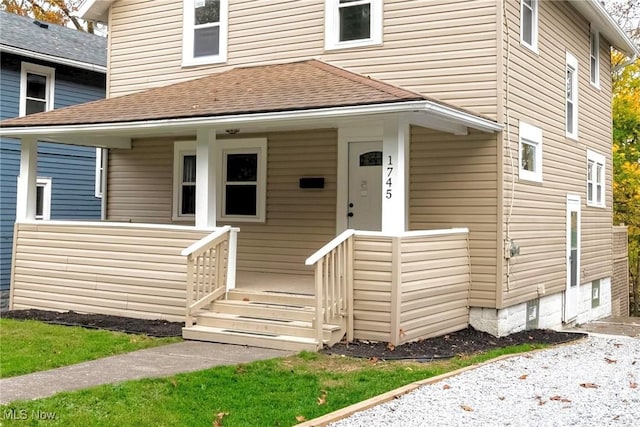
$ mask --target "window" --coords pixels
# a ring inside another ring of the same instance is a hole
[[[587,206],[605,207],[605,157],[588,149],[587,152]]]
[[[19,115],[22,116],[52,110],[54,107],[54,81],[55,69],[25,62],[22,62],[21,70]]]
[[[592,31],[590,34],[590,81],[594,86],[599,87],[599,33],[596,31]]]
[[[218,178],[221,200],[218,216],[221,218],[239,221],[257,221],[261,222],[265,220],[266,194],[266,139],[246,139],[239,140],[220,141],[219,163],[217,170],[219,171]]]
[[[96,148],[96,156],[95,189],[95,197],[99,198],[103,197],[104,185],[103,179],[105,170],[106,158],[106,154],[102,148]]]
[[[50,220],[51,202],[51,185],[52,181],[51,178],[42,178],[38,177],[36,187],[36,219],[43,220]]]
[[[191,220],[195,217],[196,181],[196,155],[195,142],[188,141],[176,142],[174,146],[174,189],[173,220],[187,219]]]
[[[520,29],[520,39],[522,44],[537,53],[538,49],[538,0],[521,0]]]
[[[578,139],[578,63],[576,58],[568,52],[566,54],[566,79],[565,83],[566,91],[566,109],[565,113],[566,127],[566,136],[574,139]]]
[[[228,0],[184,0],[183,23],[183,65],[187,66],[225,62],[227,54],[227,28]]]
[[[542,182],[542,130],[536,127],[520,121],[519,132],[519,178],[531,181]]]
[[[325,49],[336,49],[372,45],[382,43],[382,26],[383,4],[382,0],[326,0],[325,9]]]

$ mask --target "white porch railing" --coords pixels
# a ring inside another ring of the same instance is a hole
[[[353,310],[352,306],[353,298],[353,282],[352,277],[353,267],[353,242],[354,230],[346,230],[331,241],[306,260],[305,265],[315,265],[315,286],[316,308],[315,329],[318,346],[322,348],[323,338],[323,325],[329,323],[337,323],[342,324],[346,319],[347,340],[353,340]]]
[[[187,257],[186,313],[185,318],[185,327],[193,326],[194,313],[201,308],[215,300],[225,295],[227,290],[235,287],[236,243],[236,236],[239,229],[228,226],[224,226],[183,250],[181,255]]]

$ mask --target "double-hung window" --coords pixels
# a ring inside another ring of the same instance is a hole
[[[179,220],[192,219],[195,217],[196,185],[196,155],[195,142],[191,141],[183,141],[174,143],[174,181],[173,220]]]
[[[538,49],[538,0],[521,0],[520,9],[520,40],[523,45],[537,53]]]
[[[520,121],[519,132],[519,178],[531,181],[542,182],[542,130],[536,127]]]
[[[605,207],[605,157],[588,149],[587,152],[587,206]]]
[[[264,222],[266,213],[266,154],[267,146],[266,139],[257,139],[219,141],[220,152],[219,150],[218,178],[221,200],[218,214],[220,218],[238,221],[251,221]]]
[[[383,0],[325,0],[325,49],[335,49],[382,44],[382,28]]]
[[[225,62],[227,55],[227,31],[228,9],[228,0],[184,0],[183,23],[183,65],[187,66]]]
[[[599,87],[599,32],[592,30],[590,34],[590,81],[593,86]]]
[[[578,139],[578,63],[576,58],[568,52],[566,54],[566,65],[565,88],[566,105],[565,110],[566,136],[574,139]]]
[[[52,110],[54,107],[54,86],[55,70],[52,68],[25,62],[22,62],[21,69],[20,96],[19,115],[22,116]]]

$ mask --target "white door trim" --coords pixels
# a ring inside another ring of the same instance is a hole
[[[580,280],[581,236],[581,198],[577,195],[567,194],[566,217],[566,257],[565,261],[566,275],[566,287],[564,295],[564,306],[563,319],[565,323],[577,318],[578,311]],[[577,220],[576,253],[575,257],[576,264],[575,271],[574,286],[572,286],[572,273],[571,268],[572,254],[571,215],[572,211],[577,213]]]

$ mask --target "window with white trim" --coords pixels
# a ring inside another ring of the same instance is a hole
[[[567,52],[566,55],[566,67],[565,86],[566,108],[565,110],[566,136],[574,139],[578,139],[578,61],[571,53]]]
[[[590,81],[594,86],[599,87],[599,32],[592,30],[590,34]]]
[[[51,178],[38,177],[36,185],[36,214],[35,218],[39,220],[50,220],[51,206],[51,198],[52,182]]]
[[[20,96],[19,115],[23,116],[51,110],[54,108],[54,89],[55,69],[50,67],[43,66],[26,62],[22,62],[21,67]]]
[[[228,0],[184,0],[183,21],[183,66],[218,63],[225,62],[227,57],[228,4]]]
[[[519,178],[525,180],[542,182],[542,130],[539,128],[520,121],[519,132]]]
[[[382,44],[383,20],[383,0],[325,0],[325,46],[326,50]]]
[[[219,141],[217,145],[219,150],[218,156],[219,162],[217,169],[218,177],[220,200],[218,212],[218,218],[236,221],[264,222],[266,217],[266,191],[267,141],[263,138]]]
[[[99,198],[103,197],[103,193],[104,187],[103,178],[106,159],[106,155],[102,148],[96,148],[96,156],[95,179],[95,197]]]
[[[521,0],[520,9],[520,38],[521,44],[537,53],[538,51],[538,0]]]
[[[173,220],[192,220],[195,218],[196,182],[196,146],[194,141],[181,141],[174,144],[174,162],[173,175],[174,181],[173,214]]]
[[[605,207],[605,157],[602,155],[587,149],[587,206]]]

